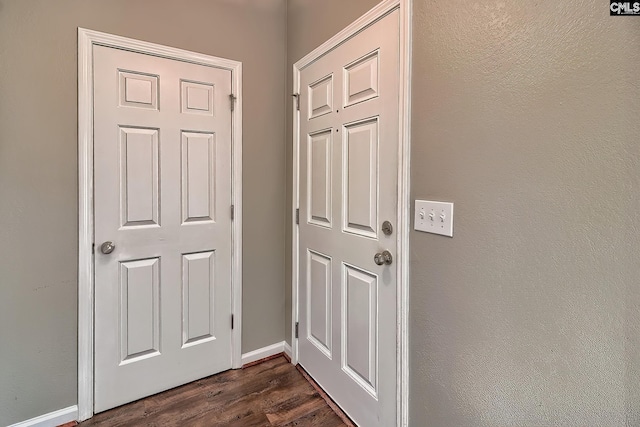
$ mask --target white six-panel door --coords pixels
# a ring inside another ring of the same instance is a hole
[[[397,215],[399,108],[399,14],[396,10],[301,70],[300,75],[299,196],[300,221],[299,230],[299,362],[357,424],[364,427],[387,427],[396,424],[396,312],[397,302],[396,263],[378,265],[374,260],[375,255],[387,249],[392,255],[396,253],[397,229],[386,235],[381,226],[386,221],[396,225]]]
[[[231,110],[229,100],[231,92],[231,71],[100,46],[94,46],[94,102],[95,322],[95,413],[184,383],[231,368]],[[102,242],[113,242],[115,249],[106,255],[101,248]]]

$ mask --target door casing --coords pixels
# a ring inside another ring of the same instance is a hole
[[[385,0],[293,65],[293,81],[294,95],[300,93],[300,71],[316,60],[395,10],[400,10],[400,60],[399,69],[400,77],[399,100],[399,132],[398,185],[397,252],[394,256],[398,263],[397,276],[397,335],[398,339],[396,349],[397,377],[397,391],[396,395],[397,419],[396,425],[400,427],[408,427],[409,376],[408,327],[409,293],[409,255],[410,197],[410,169],[411,69],[411,30],[412,0]],[[299,239],[298,226],[295,221],[296,212],[299,207],[299,175],[300,117],[294,96],[293,103],[293,164],[292,243],[292,323],[291,327],[292,363],[298,364],[298,339],[295,335],[299,312],[298,290],[299,258]]]
[[[234,328],[232,332],[232,365],[233,369],[241,367],[242,295],[242,115],[242,62],[235,61],[81,28],[78,28],[78,106],[79,228],[78,289],[78,417],[80,421],[93,417],[94,379],[94,263],[93,250],[94,244],[93,175],[94,171],[93,150],[93,46],[98,45],[229,70],[232,76],[232,92],[236,99],[232,114],[232,203],[234,207],[234,219],[232,223],[232,312],[234,316]]]

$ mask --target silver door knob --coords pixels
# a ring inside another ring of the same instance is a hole
[[[383,250],[385,251],[375,254],[374,258],[374,262],[378,265],[388,265],[392,264],[393,260],[392,254],[387,250]]]
[[[115,249],[115,245],[113,242],[109,241],[105,241],[100,247],[101,252],[104,254],[111,254]]]

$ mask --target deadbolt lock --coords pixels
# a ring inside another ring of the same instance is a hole
[[[383,233],[388,236],[389,235],[391,235],[393,231],[393,227],[390,221],[384,221],[381,228],[382,228]]]

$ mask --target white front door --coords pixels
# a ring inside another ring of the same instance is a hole
[[[388,220],[392,228],[397,224],[399,109],[399,14],[396,10],[301,70],[300,74],[299,225],[299,362],[321,386],[358,425],[365,427],[388,427],[396,424],[396,263],[386,264],[383,256],[373,257],[387,250],[393,256],[396,252],[397,230],[389,230],[384,223]]]
[[[94,106],[95,308],[95,412],[101,411],[231,368],[231,160],[231,71],[100,46],[94,46]],[[109,245],[102,242],[112,242],[115,247],[109,254]]]

